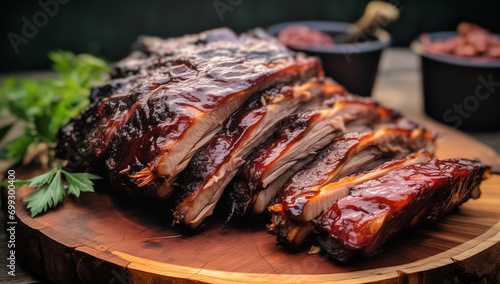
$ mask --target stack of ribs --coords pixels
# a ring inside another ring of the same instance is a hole
[[[357,254],[372,255],[392,236],[401,230],[421,223],[436,220],[470,198],[479,196],[479,183],[488,176],[489,169],[476,160],[454,159],[440,161],[433,157],[435,134],[370,99],[351,94],[333,80],[325,77],[319,59],[289,50],[274,38],[257,28],[239,36],[229,29],[221,28],[179,38],[163,39],[152,37],[140,37],[131,55],[117,63],[110,75],[110,81],[91,90],[89,107],[59,130],[56,153],[73,167],[78,167],[101,174],[107,173],[112,188],[130,195],[142,195],[174,201],[172,210],[174,223],[198,230],[217,205],[227,212],[226,224],[234,216],[272,216],[268,229],[277,235],[278,243],[294,249],[302,247],[312,239],[324,250],[339,260],[345,261]]]

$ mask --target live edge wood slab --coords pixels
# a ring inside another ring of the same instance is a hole
[[[221,228],[221,219],[214,216],[200,233],[193,234],[170,226],[169,210],[162,209],[161,204],[145,205],[143,201],[126,200],[103,193],[84,194],[78,199],[68,199],[59,207],[35,218],[31,218],[24,209],[21,201],[33,190],[26,187],[18,189],[16,203],[18,221],[17,232],[17,255],[29,268],[57,283],[121,283],[196,282],[315,283],[326,282],[353,283],[454,283],[456,275],[468,275],[472,278],[500,282],[500,176],[494,176],[482,184],[482,196],[478,199],[469,201],[434,225],[416,228],[400,235],[387,243],[382,252],[371,258],[360,258],[346,266],[337,263],[321,254],[310,255],[306,252],[291,253],[275,245],[275,237],[265,232],[265,220],[239,220],[231,223],[225,230]],[[426,122],[428,127],[440,133],[436,153],[439,158],[460,157],[481,159],[483,163],[500,166],[500,159],[494,151],[466,135],[452,129]],[[23,174],[30,176],[36,172],[26,170]]]

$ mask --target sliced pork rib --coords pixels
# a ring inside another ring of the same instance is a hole
[[[341,135],[328,145],[308,164],[290,178],[285,184],[278,195],[277,202],[282,204],[286,214],[293,215],[297,213],[297,208],[295,202],[295,196],[318,188],[332,182],[336,181],[345,176],[360,170],[373,168],[386,161],[392,159],[405,156],[410,153],[422,149],[432,151],[433,147],[434,136],[429,132],[421,128],[412,129],[390,128],[383,128],[377,130],[361,132],[352,132]]]
[[[434,135],[421,128],[408,129],[402,128],[383,128],[377,130],[362,132],[352,132],[341,135],[328,145],[310,162],[288,179],[279,193],[275,204],[270,208],[273,214],[272,221],[273,232],[277,234],[279,242],[290,247],[299,247],[312,230],[311,224],[304,222],[291,222],[287,219],[302,220],[304,204],[308,197],[313,196],[324,186],[353,173],[372,169],[389,160],[403,157],[412,152],[422,149],[433,150]],[[347,191],[338,191],[337,194],[324,199],[319,199],[318,207],[312,207],[316,210],[328,202],[334,203],[335,199],[347,195]]]
[[[175,221],[197,228],[207,216],[211,215],[214,208],[228,183],[243,163],[245,158],[253,149],[267,138],[274,131],[277,124],[286,116],[292,113],[300,107],[304,107],[310,103],[315,104],[319,101],[335,94],[330,92],[338,85],[330,81],[323,82],[315,79],[296,86],[286,86],[265,91],[254,95],[225,121],[222,127],[208,143],[195,153],[188,166],[181,174],[178,181],[179,186],[176,190],[181,194],[180,201],[174,213]]]
[[[436,221],[462,203],[472,197],[477,197],[479,193],[479,183],[489,175],[489,168],[476,160],[456,159],[442,160],[434,159],[425,163],[419,163],[396,169],[378,177],[372,178],[351,187],[349,195],[334,203],[328,211],[317,222],[317,227],[325,236],[319,239],[321,248],[340,261],[345,261],[357,254],[369,256],[375,253],[391,237],[402,230],[420,223]]]
[[[110,96],[93,105],[91,117],[81,117],[91,122],[83,138],[79,133],[79,141],[85,140],[82,149],[76,149],[75,152],[85,154],[89,160],[92,156],[105,161],[113,184],[123,190],[143,193],[156,194],[163,184],[165,180],[177,175],[187,164],[191,155],[212,137],[221,123],[249,98],[252,94],[283,83],[291,83],[322,75],[322,71],[319,60],[290,52],[277,42],[268,41],[245,35],[236,41],[217,40],[210,42],[184,44],[157,58],[153,55],[150,56],[159,62],[155,67],[157,71],[152,73],[147,80],[131,91]],[[60,141],[73,141],[74,132],[70,130],[61,132]],[[62,147],[70,147],[76,143],[63,143]],[[64,150],[60,150],[61,155],[64,156]]]
[[[283,120],[280,128],[248,158],[246,163],[228,186],[227,195],[227,201],[232,214],[244,215],[248,207],[253,207],[253,214],[262,214],[267,208],[272,198],[274,198],[285,181],[296,171],[313,157],[315,153],[333,140],[337,136],[345,132],[363,129],[367,130],[375,124],[391,122],[400,116],[391,110],[383,108],[371,100],[355,96],[344,96],[339,98],[335,98],[334,102],[319,109],[309,110],[292,115]]]
[[[286,215],[281,204],[277,203],[271,209],[273,213],[272,222],[270,226],[270,231],[276,234],[278,242],[286,247],[293,249],[297,249],[304,245],[307,238],[314,230],[314,221],[322,216],[321,214],[314,219],[308,221],[298,220],[295,218]],[[348,182],[350,186],[354,185],[361,182],[366,181],[366,178],[371,178],[379,176],[393,169],[399,168],[408,165],[430,161],[433,157],[428,151],[420,151],[419,153],[402,158],[389,161],[369,171],[363,172],[353,176],[348,176],[330,185],[343,185]],[[341,187],[342,190],[336,192],[332,190],[334,200],[330,204],[330,206],[337,200],[347,195],[350,192]],[[359,179],[354,178],[359,176],[363,177]]]
[[[136,89],[142,86],[147,87],[150,83],[170,77],[171,68],[176,62],[170,62],[172,57],[164,56],[182,46],[196,45],[201,46],[211,42],[222,41],[238,42],[239,38],[234,32],[226,28],[220,28],[191,35],[187,35],[177,38],[163,39],[155,37],[141,36],[134,45],[134,50],[131,55],[116,63],[111,75],[112,79],[101,85],[93,86],[89,96],[90,104],[80,115],[61,128],[58,135],[59,144],[56,150],[57,156],[74,162],[71,164],[84,164],[84,166],[91,167],[96,156],[88,146],[87,135],[98,126],[94,124],[101,119],[98,108],[109,107],[115,108],[114,103],[124,109],[122,101]]]

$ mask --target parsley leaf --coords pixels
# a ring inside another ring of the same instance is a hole
[[[46,173],[31,179],[30,181],[29,179],[29,186],[32,187],[42,187],[42,186],[51,182],[57,170],[57,168]]]
[[[48,157],[48,162],[44,162],[54,169],[28,181],[16,181],[15,184],[19,186],[28,182],[30,187],[38,188],[25,199],[33,217],[62,202],[66,194],[72,194],[79,197],[81,192],[94,192],[92,179],[99,179],[100,177],[85,173],[70,173],[62,170],[61,164],[54,166],[54,149],[56,137],[60,127],[65,124],[83,110],[88,104],[88,95],[92,84],[102,81],[108,77],[109,68],[105,61],[88,54],[81,54],[77,55],[66,51],[55,51],[48,54],[53,63],[53,68],[57,73],[56,77],[37,79],[20,79],[8,78],[4,80],[0,90],[0,116],[10,116],[15,118],[14,123],[0,126],[0,141],[3,146],[0,150],[0,159],[9,160],[14,163],[21,161],[28,163],[30,154]],[[9,141],[5,141],[12,125],[17,124],[24,125],[24,132],[19,133],[17,137],[11,137]],[[68,185],[63,184],[63,177]]]
[[[26,197],[24,201],[28,203],[27,207],[31,213],[31,217],[34,217],[39,214],[46,211],[50,208],[55,206],[62,202],[66,194],[71,194],[79,197],[81,192],[94,192],[92,179],[102,179],[99,176],[87,173],[70,173],[63,170],[59,165],[59,167],[25,182],[29,182],[29,187],[38,187],[38,189]],[[67,193],[63,184],[62,176],[64,176],[67,182]],[[24,183],[21,181],[17,183]]]
[[[29,202],[27,208],[30,209],[31,213],[31,217],[35,217],[38,214],[48,209],[48,207],[51,207],[53,203],[52,202],[51,194],[48,189],[48,187],[44,187],[44,188],[38,190],[32,193],[27,197],[25,198],[25,202]]]
[[[79,198],[81,192],[94,192],[93,185],[94,185],[91,179],[102,179],[99,176],[87,173],[70,173],[63,171],[64,174],[68,183],[68,193],[74,195]]]
[[[0,159],[19,160],[25,155],[31,145],[35,146],[40,143],[46,143],[53,146],[59,128],[86,107],[88,103],[88,95],[92,84],[106,79],[109,69],[105,61],[88,54],[81,54],[77,55],[66,51],[49,52],[49,57],[53,62],[53,69],[57,71],[57,76],[53,78],[31,79],[21,79],[7,78],[0,88],[0,115],[9,115],[25,123],[25,131],[0,150]],[[0,131],[0,140],[9,129],[3,127]]]

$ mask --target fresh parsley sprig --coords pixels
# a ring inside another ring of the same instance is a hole
[[[37,189],[24,200],[28,203],[27,207],[31,212],[32,217],[61,203],[66,195],[71,194],[79,197],[81,192],[94,192],[92,180],[101,178],[93,174],[83,173],[71,173],[63,170],[61,162],[55,161],[54,154],[55,140],[59,128],[80,112],[88,103],[88,95],[92,84],[103,80],[107,78],[109,71],[108,65],[103,60],[88,54],[81,54],[77,55],[66,51],[49,52],[49,57],[53,63],[53,69],[57,72],[57,76],[39,79],[20,79],[6,78],[0,88],[0,116],[14,118],[12,123],[0,124],[0,142],[10,135],[14,125],[22,125],[25,129],[15,137],[6,142],[0,150],[0,160],[10,160],[14,164],[20,161],[29,162],[29,157],[38,156],[45,156],[45,166],[53,169],[28,181],[17,181],[16,185],[28,184]]]
[[[0,115],[14,117],[16,123],[21,122],[24,126],[24,132],[7,143],[0,151],[0,159],[18,161],[26,154],[29,149],[33,149],[42,142],[52,147],[58,131],[61,125],[65,124],[87,106],[89,93],[92,83],[102,81],[106,78],[110,68],[103,60],[88,54],[81,54],[77,55],[66,51],[49,52],[49,57],[53,63],[53,69],[58,72],[56,77],[33,79],[21,79],[9,78],[5,79],[0,90]],[[6,136],[13,124],[0,125],[0,141]]]
[[[28,203],[27,208],[30,209],[31,215],[33,217],[40,213],[45,212],[49,207],[54,207],[61,202],[68,193],[79,197],[81,192],[94,192],[93,184],[92,180],[101,179],[99,176],[87,173],[70,173],[62,169],[60,165],[58,167],[46,173],[27,181],[29,187],[38,188],[38,189],[26,197],[24,201]],[[67,185],[63,184],[63,175],[64,175]]]

